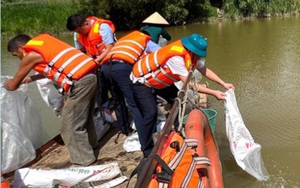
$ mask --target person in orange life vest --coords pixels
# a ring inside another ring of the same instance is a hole
[[[160,48],[158,45],[151,41],[151,37],[141,32],[137,31],[133,31],[123,37],[117,41],[115,45],[104,59],[102,62],[102,71],[104,78],[104,82],[109,84],[115,92],[111,93],[118,93],[118,97],[119,96],[125,97],[127,103],[129,107],[138,132],[141,132],[140,127],[142,123],[143,119],[141,114],[136,104],[135,105],[134,97],[132,91],[132,86],[133,84],[129,77],[134,63],[139,60],[139,58],[146,54],[154,51]],[[129,123],[125,130],[120,130],[127,135],[131,130]]]
[[[66,26],[69,31],[74,31],[77,33],[74,41],[75,43],[75,47],[88,54],[95,59],[96,62],[100,63],[113,47],[116,40],[115,35],[115,26],[111,21],[98,18],[93,16],[87,17],[77,14],[73,14],[68,18]],[[102,107],[109,99],[108,92],[109,88],[108,84],[101,80],[104,79],[102,75],[101,67],[99,67],[97,77],[98,75],[98,84],[99,92],[96,100],[98,108],[102,111]],[[120,101],[115,101],[116,114],[119,126],[121,130],[126,130],[128,122],[128,113],[128,109],[126,105],[124,100]],[[122,96],[119,96],[118,99],[122,99]],[[118,94],[111,94],[116,96]]]
[[[93,16],[87,17],[87,18],[83,16],[78,14],[74,14],[68,18],[66,26],[69,31],[73,31],[77,33],[75,40],[75,46],[76,48],[88,53],[91,56],[98,62],[100,63],[112,48],[116,40],[115,35],[115,26],[111,21],[98,18]]]
[[[26,35],[21,34],[14,37],[9,41],[7,49],[12,55],[17,57],[21,60],[19,68],[13,79],[9,79],[4,83],[3,87],[8,90],[13,91],[17,89],[22,83],[28,83],[46,77],[52,80],[63,89],[66,100],[61,117],[61,135],[70,155],[70,162],[76,164],[87,166],[96,161],[96,159],[93,148],[98,148],[98,143],[93,121],[94,107],[97,90],[96,63],[92,58],[83,53],[79,50],[47,34],[43,34],[32,38]],[[39,73],[38,75],[27,76],[32,69]]]
[[[145,114],[142,127],[143,131],[143,138],[148,145],[144,146],[146,151],[149,155],[153,147],[152,135],[155,131],[156,126],[155,126],[157,114],[156,99],[153,89],[163,89],[171,85],[180,80],[185,82],[189,71],[196,69],[206,77],[211,80],[221,85],[226,89],[235,88],[232,84],[224,82],[223,80],[212,71],[206,67],[200,59],[202,57],[206,57],[207,53],[206,54],[207,43],[206,39],[202,36],[198,34],[193,34],[183,38],[163,47],[156,51],[145,56],[136,63],[134,64],[132,73],[131,73],[130,77],[134,84],[133,87],[133,92],[137,100],[136,102],[140,109],[142,114]],[[225,93],[221,91],[208,88],[206,88],[200,84],[196,84],[197,91],[215,96],[219,100],[225,100]],[[191,83],[189,87],[193,87]]]

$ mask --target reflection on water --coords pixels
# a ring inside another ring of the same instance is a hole
[[[299,98],[298,94],[300,90],[300,65],[299,61],[300,57],[299,51],[300,37],[300,25],[299,18],[277,18],[252,21],[238,22],[223,22],[208,24],[195,24],[186,26],[171,28],[167,28],[176,38],[193,33],[199,33],[208,39],[208,56],[206,59],[206,65],[213,70],[226,81],[234,84],[236,89],[235,93],[240,111],[246,125],[256,142],[262,145],[262,156],[266,167],[270,175],[270,180],[266,182],[259,182],[237,166],[231,153],[225,131],[224,112],[224,103],[211,97],[209,98],[212,104],[212,107],[218,110],[216,136],[219,147],[223,168],[223,172],[225,187],[300,187],[300,173],[299,169],[300,155],[299,149],[300,143],[300,117]],[[221,89],[218,85],[210,82],[210,87]]]
[[[213,70],[226,81],[234,84],[237,102],[244,121],[256,142],[262,145],[262,156],[266,167],[271,177],[268,182],[259,182],[237,166],[231,153],[225,131],[224,112],[224,103],[209,96],[212,107],[218,111],[217,124],[215,132],[220,151],[225,187],[235,188],[246,187],[254,188],[293,187],[300,187],[300,124],[299,92],[300,88],[300,65],[299,61],[300,57],[299,49],[300,39],[300,18],[276,18],[260,20],[239,22],[224,22],[170,27],[166,28],[174,40],[193,33],[199,33],[208,39],[208,56],[206,60],[206,66]],[[37,92],[36,86],[32,84],[30,92],[42,116],[44,125],[50,137],[56,134],[59,125],[59,121],[44,103]],[[6,53],[6,41],[2,42],[1,75],[13,75],[18,65],[18,61]],[[211,88],[222,89],[219,85],[209,82]],[[62,39],[73,45],[72,36]],[[122,37],[124,33],[119,32],[117,36]]]

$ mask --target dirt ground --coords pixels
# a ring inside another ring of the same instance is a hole
[[[116,162],[118,163],[123,174],[125,177],[129,178],[132,172],[139,163],[143,156],[141,151],[129,152],[125,151],[123,147],[123,144],[126,138],[126,136],[121,134],[118,138],[116,143],[115,141],[117,137],[118,131],[119,129],[117,125],[114,125],[105,136],[105,137],[100,140],[100,151],[98,157],[99,164],[109,163],[112,162]],[[129,183],[129,188],[133,188],[136,182],[136,175],[132,177]],[[127,186],[128,181],[125,181],[125,182],[118,186],[116,187],[119,188],[126,188]]]
[[[115,123],[109,130],[99,141],[99,149],[95,151],[97,155],[98,152],[98,160],[92,165],[99,165],[114,162],[118,163],[123,175],[129,178],[133,170],[138,164],[142,157],[142,152],[140,151],[131,152],[129,153],[124,150],[123,146],[126,136],[121,133],[118,138],[119,127]],[[77,166],[72,164],[69,161],[69,155],[67,150],[64,146],[59,143],[55,143],[51,148],[44,152],[42,158],[34,164],[30,166],[31,168],[52,169],[56,169],[74,167]],[[136,175],[130,181],[129,188],[133,188],[136,182]],[[6,181],[11,185],[13,184],[13,178],[12,174],[10,177],[5,177]],[[124,182],[115,188],[126,188],[128,181]]]

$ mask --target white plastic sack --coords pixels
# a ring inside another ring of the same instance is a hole
[[[113,188],[119,185],[127,180],[127,177],[125,176],[121,176],[119,177],[114,179],[106,182],[104,184],[103,181],[99,181],[84,183],[80,183],[74,186],[70,187],[71,188]],[[68,187],[63,187],[66,188]]]
[[[42,137],[36,135],[42,135],[43,130],[41,124],[41,120],[40,116],[31,99],[25,92],[27,91],[27,85],[22,84],[18,90],[14,91],[8,91],[1,86],[1,94],[0,98],[1,104],[1,111],[2,145],[2,164],[1,162],[2,173],[7,173],[17,169],[31,161],[35,158],[35,150],[43,144]],[[7,76],[1,76],[1,85],[8,79],[13,77]]]
[[[38,169],[23,168],[15,171],[14,177],[13,188],[30,187],[35,187],[52,188],[53,186],[58,187],[91,187],[91,184],[98,185],[93,187],[110,187],[108,186],[100,186],[103,185],[111,185],[115,186],[117,184],[112,182],[116,177],[118,185],[127,179],[127,178],[123,176],[119,177],[121,173],[118,163],[107,163],[109,164],[91,166],[87,167],[80,167],[61,169],[52,169],[48,170]],[[84,184],[88,182],[90,184]],[[83,185],[85,186],[78,186]]]
[[[141,150],[141,146],[139,140],[138,134],[136,131],[135,133],[127,137],[123,144],[123,149],[124,147],[125,151],[130,152],[139,151]]]
[[[39,90],[41,96],[47,105],[53,109],[53,111],[57,117],[60,117],[61,115],[62,109],[64,105],[64,102],[63,95],[59,93],[58,89],[54,86],[54,82],[51,80],[47,78],[45,78],[36,81],[38,90]]]
[[[30,97],[26,94],[27,88],[27,84],[23,84],[15,91],[8,91],[1,86],[1,98],[0,96],[1,104],[1,119],[2,121],[10,124],[19,125],[21,130],[23,131],[24,135],[28,137],[36,150],[39,147],[43,144],[43,138],[36,135],[42,135],[43,130],[40,115],[38,111],[35,107]],[[8,79],[13,77],[7,76],[1,76],[1,85]]]
[[[231,151],[237,163],[241,168],[260,181],[266,181],[269,177],[267,170],[265,169],[261,155],[261,144],[255,143],[249,131],[245,125],[242,118],[237,105],[234,90],[231,89],[226,92],[225,112],[226,116],[226,131],[230,146]]]
[[[36,156],[35,149],[34,149],[32,144],[28,137],[24,135],[24,134],[18,125],[6,123],[1,120],[2,143],[1,158],[2,159],[1,166],[1,171],[2,173],[6,173],[11,172],[23,166],[33,160]]]

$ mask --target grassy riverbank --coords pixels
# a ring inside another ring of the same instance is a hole
[[[28,34],[33,36],[37,34],[46,32],[50,33],[54,35],[70,34],[66,28],[66,21],[68,17],[72,14],[76,13],[80,9],[75,4],[69,3],[71,4],[51,4],[53,5],[45,4],[16,5],[2,8],[1,15],[1,27],[2,37],[11,37],[19,33],[23,33]]]

